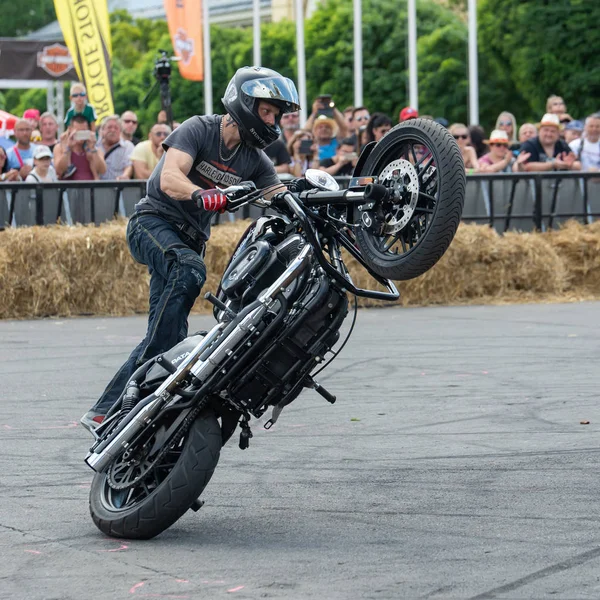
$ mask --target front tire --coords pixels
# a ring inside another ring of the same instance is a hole
[[[161,533],[178,520],[192,505],[202,492],[210,480],[218,462],[222,443],[220,426],[213,412],[207,412],[200,415],[191,426],[184,441],[179,448],[170,453],[170,460],[174,462],[173,466],[153,489],[146,479],[129,489],[118,492],[109,486],[107,472],[98,473],[94,476],[90,493],[90,513],[95,524],[105,534],[112,537],[130,539],[149,539]],[[128,502],[128,498],[135,497],[136,492],[141,499]]]
[[[409,186],[415,192],[395,206],[387,218],[393,217],[398,226],[391,226],[383,235],[375,235],[372,231],[359,227],[356,232],[356,240],[366,262],[380,276],[394,280],[406,280],[418,277],[434,266],[448,248],[459,225],[465,196],[466,182],[464,163],[457,143],[445,128],[431,120],[413,119],[395,127],[377,143],[361,170],[361,175],[382,177],[386,172],[390,175],[382,182],[386,187]],[[404,201],[404,209],[399,208]]]

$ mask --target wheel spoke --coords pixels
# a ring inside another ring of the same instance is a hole
[[[419,191],[419,197],[425,198],[427,200],[434,203],[436,202],[436,198],[435,197],[420,190]]]
[[[401,235],[401,232],[399,232],[392,236],[389,236],[388,240],[382,249],[384,251],[388,251],[399,239]],[[397,255],[397,249],[396,247],[395,252]]]

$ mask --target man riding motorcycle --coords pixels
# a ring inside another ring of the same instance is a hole
[[[284,189],[271,162],[262,150],[280,136],[279,124],[282,115],[299,110],[298,94],[294,83],[273,70],[259,67],[242,67],[230,80],[222,101],[227,113],[223,115],[195,116],[185,121],[163,142],[164,154],[148,180],[146,197],[138,203],[127,227],[127,241],[132,255],[136,261],[147,266],[150,274],[149,315],[146,335],[112,379],[95,405],[81,418],[81,423],[90,430],[98,426],[110,408],[120,397],[127,382],[140,365],[186,338],[188,330],[188,316],[206,280],[206,268],[204,262],[205,245],[210,236],[210,221],[215,211],[225,211],[227,206],[227,188],[238,193],[251,191],[252,187],[269,188],[266,198]]]

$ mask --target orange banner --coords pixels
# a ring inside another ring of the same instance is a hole
[[[202,81],[204,76],[203,65],[202,7],[202,0],[164,0],[164,3],[168,26],[175,54],[180,58],[178,63],[181,76],[189,80]]]

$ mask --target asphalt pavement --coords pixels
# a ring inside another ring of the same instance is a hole
[[[92,438],[77,422],[145,332],[145,317],[0,321],[0,598],[9,600],[178,598],[307,599],[600,598],[599,452],[600,448],[600,303],[573,304],[359,310],[355,331],[344,351],[318,380],[339,397],[334,406],[309,390],[285,410],[272,430],[266,431],[256,422],[249,450],[239,451],[235,436],[222,451],[220,463],[203,497],[207,504],[197,513],[189,512],[169,530],[149,542],[108,539],[95,528],[87,508],[92,471],[82,462]],[[192,317],[192,329],[211,327],[211,317]]]

